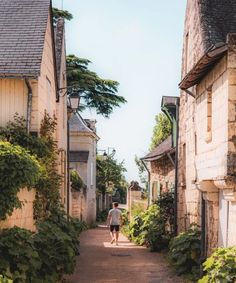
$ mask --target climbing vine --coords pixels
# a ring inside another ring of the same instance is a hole
[[[11,215],[14,209],[21,207],[21,203],[17,195],[20,190],[25,187],[30,188],[35,185],[39,178],[40,171],[40,167],[39,163],[34,156],[32,156],[23,148],[19,146],[10,144],[9,142],[0,141],[0,200],[0,219],[3,220],[8,216],[6,215]]]
[[[56,207],[60,207],[60,197],[59,192],[60,190],[61,178],[57,171],[57,145],[54,139],[54,134],[56,127],[56,119],[49,116],[46,112],[41,123],[40,133],[40,137],[30,135],[27,131],[25,125],[25,119],[16,115],[13,122],[8,123],[6,127],[0,129],[0,139],[8,142],[8,145],[12,147],[17,146],[18,151],[20,147],[23,152],[28,154],[27,157],[38,162],[37,164],[40,164],[40,174],[37,179],[37,181],[32,184],[36,189],[36,197],[34,203],[34,217],[36,221],[44,220]],[[17,182],[24,176],[27,180],[34,177],[35,170],[32,169],[33,172],[21,169],[24,167],[18,164],[11,170],[8,168],[12,175],[14,180]],[[14,195],[9,194],[1,194],[6,204],[11,203],[9,210],[9,212],[12,212],[14,208],[20,207],[20,203]],[[11,185],[13,191],[15,187],[16,192],[25,185],[25,182],[21,182],[20,186],[16,187]],[[21,171],[24,171],[24,175],[21,175]],[[13,157],[11,163],[15,161]],[[11,176],[10,173],[5,176]],[[31,183],[27,184],[31,186]]]
[[[75,191],[79,191],[83,188],[84,184],[83,181],[80,176],[78,172],[74,169],[70,172],[70,174],[71,188]]]

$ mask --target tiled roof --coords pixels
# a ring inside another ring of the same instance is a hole
[[[78,114],[72,114],[72,115],[69,122],[70,127],[70,131],[74,131],[83,132],[93,133],[93,132],[88,126],[82,117]]]
[[[140,159],[147,161],[151,161],[156,160],[164,156],[165,154],[174,152],[174,148],[172,146],[172,136],[169,136],[168,138],[159,145],[152,151],[142,158]]]
[[[35,77],[39,76],[41,64],[46,28],[51,2],[50,0],[0,0],[0,76],[16,76]]]
[[[199,0],[199,10],[202,28],[203,36],[203,40],[205,44],[205,49],[206,51],[212,46],[216,45],[220,43],[226,43],[227,34],[236,32],[236,0]]]

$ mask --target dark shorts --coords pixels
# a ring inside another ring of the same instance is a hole
[[[115,230],[117,233],[119,230],[119,225],[110,225],[110,232],[113,232]]]

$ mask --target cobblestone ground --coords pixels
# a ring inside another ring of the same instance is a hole
[[[182,279],[173,274],[173,271],[168,266],[163,254],[157,253],[152,253],[146,248],[136,246],[128,241],[123,235],[120,238],[119,246],[111,245],[108,228],[100,226],[100,227],[83,232],[80,238],[81,244],[81,254],[77,260],[77,266],[74,274],[67,279],[67,283],[148,283],[183,283]]]

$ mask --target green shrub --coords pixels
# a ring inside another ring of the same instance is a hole
[[[165,222],[166,227],[170,233],[173,233],[174,219],[174,193],[170,192],[164,192],[166,193],[162,193],[156,201],[155,204],[160,207],[160,213]]]
[[[38,225],[38,232],[34,238],[34,244],[37,251],[42,261],[42,265],[38,274],[38,278],[41,280],[40,282],[54,283],[58,281],[62,278],[63,274],[69,274],[73,273],[75,266],[75,262],[76,256],[75,247],[72,238],[61,230],[57,225],[49,221],[44,221]]]
[[[200,262],[201,245],[200,238],[200,231],[196,225],[192,225],[186,232],[181,233],[176,237],[171,240],[169,246],[169,257],[176,270],[177,274],[191,273],[196,274],[199,272]]]
[[[40,166],[37,160],[32,156],[23,148],[19,146],[13,145],[8,142],[4,142],[0,141],[0,193],[0,220],[6,219],[7,215],[11,215],[14,209],[21,207],[21,203],[17,196],[17,194],[22,188],[27,187],[29,188],[36,184],[39,177],[40,171]]]
[[[226,248],[218,248],[203,264],[205,273],[207,274],[197,282],[201,283],[234,283],[236,279],[236,246],[232,247]]]
[[[137,244],[141,245],[144,244],[143,238],[141,234],[142,232],[142,228],[141,228],[143,223],[142,216],[140,215],[135,215],[130,223],[129,228],[129,236],[130,240]]]
[[[76,171],[78,170],[73,169],[70,173],[71,188],[76,191],[80,191],[83,187],[84,185],[83,181],[80,176],[78,172]]]
[[[110,209],[107,209],[97,212],[96,221],[99,223],[105,222],[107,219],[108,214],[109,210]]]
[[[165,220],[160,213],[160,208],[156,205],[151,205],[143,214],[143,218],[142,216],[143,223],[141,227],[142,231],[141,235],[143,239],[143,243],[144,243],[149,247],[150,247],[151,251],[159,251],[168,246],[169,240],[169,234],[165,229]]]
[[[122,212],[121,216],[122,220],[122,225],[128,225],[129,223],[129,218],[128,218],[129,216],[129,212],[128,211],[124,209]]]
[[[34,248],[33,235],[34,234],[29,231],[21,228],[15,227],[14,228],[1,230],[0,235],[0,274],[7,278],[11,278],[15,283],[27,283],[36,282],[37,274],[40,269],[41,265],[41,260],[38,253]],[[2,278],[0,282],[8,282],[7,279]]]
[[[12,280],[7,278],[4,276],[0,275],[0,283],[13,283],[13,281]]]
[[[160,208],[155,204],[150,206],[147,210],[134,217],[129,226],[129,238],[137,244],[141,245],[145,245],[151,249],[151,251],[159,251],[168,246],[170,237],[170,233],[165,230],[165,222],[160,213]]]

